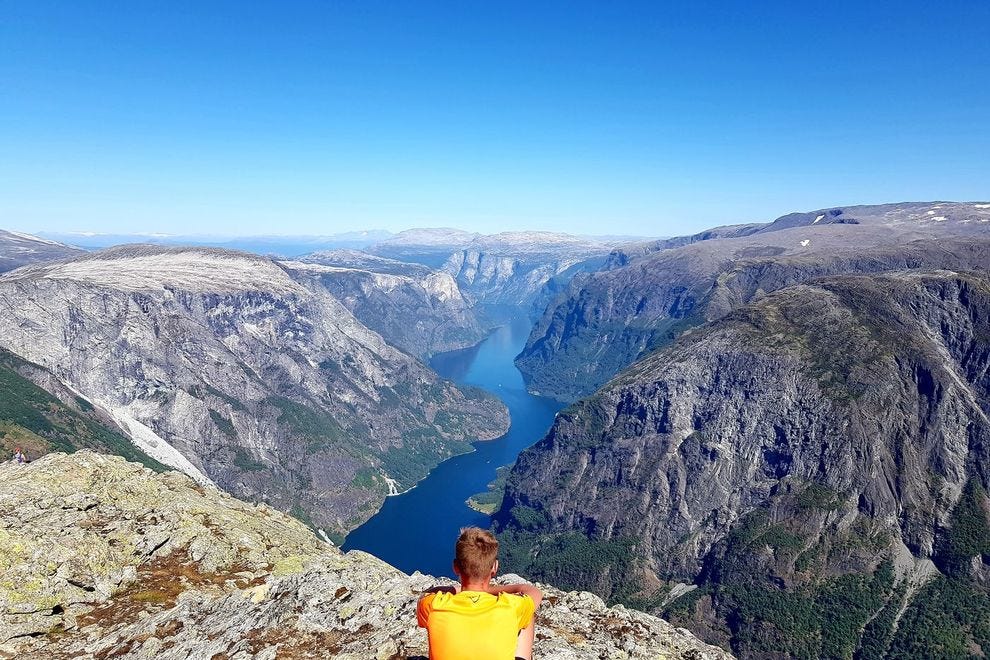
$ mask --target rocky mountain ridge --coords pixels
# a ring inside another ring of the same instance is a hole
[[[52,454],[28,466],[0,465],[0,657],[33,659],[90,658],[311,658],[315,657],[401,659],[427,656],[426,633],[415,626],[415,601],[427,588],[450,582],[418,574],[406,575],[369,555],[354,551],[344,554],[320,540],[302,524],[266,506],[242,503],[211,487],[202,487],[176,472],[159,475],[121,459],[83,451],[72,455]],[[536,652],[542,658],[570,659],[595,658],[718,660],[731,656],[654,617],[620,607],[611,608],[589,593],[566,593],[541,584],[547,596],[539,613]]]
[[[550,232],[506,232],[488,235],[452,230],[435,229],[403,232],[368,249],[373,254],[401,261],[423,264],[452,275],[460,290],[476,307],[481,323],[488,327],[501,324],[521,311],[535,317],[577,274],[598,268],[611,250],[623,241],[617,240],[590,238]]]
[[[326,288],[365,325],[383,336],[391,344],[423,360],[434,354],[465,348],[481,341],[485,334],[472,303],[463,295],[453,277],[447,272],[434,270],[422,265],[392,260],[356,251],[325,251],[312,254],[296,261],[281,261],[281,265],[299,274],[315,278]]]
[[[410,487],[445,457],[471,449],[468,441],[498,437],[509,425],[504,406],[483,392],[456,388],[364,326],[314,278],[258,256],[222,250],[126,246],[66,261],[23,268],[0,277],[0,345],[47,370],[89,404],[110,416],[148,456],[244,498],[264,501],[304,519],[337,539],[375,512],[388,493]]]
[[[783,216],[771,224],[730,227],[689,237],[636,246],[613,253],[604,269],[573,281],[566,292],[548,306],[516,362],[532,391],[568,402],[590,393],[638,358],[669,343],[685,329],[720,317],[738,306],[774,290],[814,278],[845,273],[880,272],[909,268],[938,268],[965,269],[986,267],[987,243],[990,239],[990,204],[914,203],[832,209]]]
[[[584,588],[667,615],[744,657],[937,657],[951,649],[990,649],[990,377],[990,274],[983,272],[915,271],[824,278],[779,289],[690,332],[623,371],[597,393],[562,412],[545,438],[521,454],[508,478],[497,522],[508,553],[506,566],[569,588]]]
[[[7,231],[0,229],[0,273],[15,269],[30,264],[39,262],[70,258],[84,253],[81,249],[43,238],[19,232]]]

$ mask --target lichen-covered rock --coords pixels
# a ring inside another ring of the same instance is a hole
[[[174,472],[162,476],[119,458],[82,451],[72,455],[52,454],[28,466],[0,465],[0,657],[35,658],[325,658],[403,658],[427,655],[426,634],[415,626],[415,604],[421,592],[444,581],[420,574],[406,575],[370,555],[355,551],[345,554],[318,539],[300,523],[268,507],[244,503]],[[565,593],[545,586],[546,600],[538,616],[537,653],[542,658],[725,658],[729,655],[654,617],[620,607],[609,608],[592,593]]]

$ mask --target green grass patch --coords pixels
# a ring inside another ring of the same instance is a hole
[[[231,420],[212,408],[208,410],[210,418],[220,431],[228,438],[232,440],[237,440],[237,434]]]
[[[268,469],[267,465],[259,461],[247,450],[241,447],[232,448],[234,453],[233,461],[234,465],[240,469],[249,472],[258,472]]]

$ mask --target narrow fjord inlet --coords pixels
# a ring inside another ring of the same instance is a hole
[[[526,391],[522,378],[512,361],[525,344],[529,329],[528,321],[519,320],[500,328],[477,347],[440,355],[432,360],[432,366],[443,376],[460,384],[481,387],[501,398],[511,413],[511,427],[506,435],[496,440],[476,443],[475,451],[452,458],[437,467],[414,488],[398,496],[389,497],[376,515],[347,536],[343,550],[359,549],[371,553],[405,572],[419,571],[434,575],[451,575],[451,547],[460,527],[471,525],[487,527],[489,517],[468,507],[465,502],[470,496],[485,490],[487,484],[495,478],[497,467],[512,464],[519,452],[542,437],[563,405],[552,400],[535,396]]]
[[[10,0],[0,23],[3,94],[0,171],[0,660],[304,660],[314,658],[414,660],[990,660],[990,121],[990,2],[740,2],[400,3],[86,3]]]

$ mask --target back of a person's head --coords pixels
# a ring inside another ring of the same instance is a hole
[[[497,558],[499,544],[494,535],[487,531],[476,527],[462,528],[455,547],[455,556],[454,563],[462,579],[484,580],[490,577],[495,562]]]

